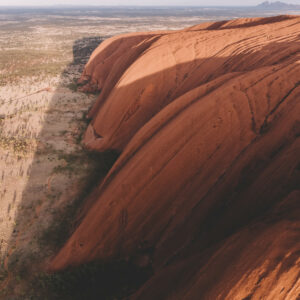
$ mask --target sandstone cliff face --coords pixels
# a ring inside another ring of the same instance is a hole
[[[263,219],[256,221],[224,241],[204,252],[198,252],[197,246],[186,258],[170,266],[159,272],[137,293],[131,298],[144,300],[161,299],[269,299],[298,299],[300,290],[299,275],[299,232],[299,206],[300,192],[294,192],[285,198],[269,213],[265,215]]]
[[[181,31],[123,35],[109,40],[95,51],[85,69],[82,80],[90,80],[87,87],[96,86],[103,91],[90,112],[91,122],[83,141],[88,148],[98,151],[109,149],[120,150],[121,155],[97,191],[97,199],[76,230],[52,262],[51,269],[55,270],[93,260],[147,255],[155,270],[155,275],[134,297],[138,299],[199,299],[199,295],[204,299],[296,299],[300,289],[299,274],[299,246],[300,124],[300,17],[281,16],[276,18],[238,20],[198,25]]]
[[[290,39],[297,39],[297,31],[293,32],[293,28],[283,25],[296,23],[297,19],[289,19],[285,22],[286,17],[254,20],[250,19],[236,21],[220,22],[192,27],[188,30],[168,33],[164,32],[121,36],[107,41],[96,50],[86,68],[84,78],[89,74],[92,83],[96,83],[103,90],[89,114],[94,119],[85,137],[85,142],[88,148],[101,151],[109,149],[123,150],[125,146],[137,131],[159,111],[179,97],[191,90],[225,74],[232,72],[246,72],[267,66],[271,66],[293,54],[297,49],[297,45],[290,45]],[[259,25],[266,23],[266,26]]]

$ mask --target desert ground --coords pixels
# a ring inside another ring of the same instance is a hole
[[[93,189],[99,178],[104,177],[118,156],[115,152],[98,154],[85,150],[80,142],[87,125],[86,115],[96,98],[96,94],[80,92],[77,81],[91,53],[103,40],[120,33],[154,30],[173,30],[183,28],[207,21],[257,15],[257,12],[248,12],[240,10],[198,11],[194,9],[154,10],[107,10],[93,11],[63,10],[41,11],[0,9],[0,202],[0,299],[73,299],[70,295],[59,298],[67,288],[64,279],[46,274],[44,270],[48,260],[56,253],[76,226],[75,217],[83,209],[82,201]],[[118,299],[136,288],[126,281],[120,294],[114,294],[110,288],[105,299]],[[272,11],[263,13],[271,16]]]

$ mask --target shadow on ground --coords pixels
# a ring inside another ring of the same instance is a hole
[[[80,103],[80,95],[74,82],[74,74],[79,75],[92,52],[103,39],[99,37],[90,37],[76,40],[73,47],[73,62],[65,69],[60,78],[61,83],[55,92],[49,105],[46,117],[43,122],[43,127],[38,137],[39,144],[31,166],[27,173],[28,177],[28,182],[23,192],[15,219],[15,227],[8,245],[7,267],[6,271],[9,279],[4,299],[117,299],[125,297],[141,285],[150,274],[151,270],[140,270],[129,261],[95,262],[54,274],[50,274],[45,271],[47,263],[57,252],[74,230],[79,219],[75,216],[83,216],[85,211],[84,200],[96,187],[109,170],[119,155],[113,152],[99,153],[93,153],[85,151],[80,144],[81,137],[87,125],[85,114],[89,107],[84,107],[87,102],[91,105],[96,95],[84,95],[86,102]],[[72,94],[66,102],[64,95],[66,88]],[[66,78],[69,78],[69,83],[66,87]],[[67,124],[68,128],[62,128]],[[83,108],[76,111],[78,107]]]

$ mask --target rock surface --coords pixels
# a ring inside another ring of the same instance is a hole
[[[132,257],[141,253],[153,266],[155,274],[133,298],[138,299],[199,299],[199,294],[204,299],[297,299],[300,287],[299,274],[300,230],[299,210],[300,190],[300,17],[282,16],[269,18],[247,19],[202,24],[180,31],[123,35],[106,41],[94,52],[82,76],[82,82],[89,80],[87,87],[95,86],[102,91],[90,114],[92,120],[84,139],[86,147],[98,151],[113,149],[122,152],[120,157],[98,189],[95,202],[71,237],[51,263],[50,270],[56,270],[96,259],[108,260],[119,257]]]

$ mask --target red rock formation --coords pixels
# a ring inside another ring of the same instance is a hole
[[[161,32],[130,34],[126,34],[108,39],[102,43],[100,45],[92,54],[79,81],[79,84],[85,84],[84,90],[92,92],[97,90],[101,90],[104,86],[105,81],[111,89],[117,82],[128,66],[154,41],[153,37],[158,37],[168,32]],[[117,71],[113,69],[117,67]]]
[[[166,268],[151,279],[145,285],[132,299],[150,300],[155,299],[274,299],[279,300],[298,299],[300,290],[299,267],[299,232],[299,219],[300,211],[299,206],[300,192],[293,192],[274,209],[262,219],[251,224],[213,248],[200,252],[196,247],[188,257]]]
[[[300,139],[300,17],[282,17],[276,18],[241,20],[201,25],[177,32],[123,36],[107,42],[107,46],[121,39],[122,49],[110,70],[99,68],[108,55],[103,44],[93,55],[84,74],[89,74],[92,81],[100,84],[103,92],[90,113],[93,119],[85,137],[87,147],[100,151],[107,149],[117,149],[123,152],[99,188],[97,200],[74,233],[52,262],[51,269],[56,270],[96,259],[108,260],[117,257],[131,257],[147,250],[157,274],[134,296],[138,299],[199,299],[199,295],[204,299],[275,299],[296,299],[299,288],[299,227]]]
[[[254,20],[250,19],[221,22],[193,27],[189,30],[169,33],[142,35],[121,36],[100,45],[88,64],[84,74],[90,74],[93,83],[98,81],[98,86],[102,88],[102,92],[89,115],[94,118],[86,134],[84,142],[88,148],[101,151],[108,149],[122,150],[138,129],[142,126],[164,107],[185,93],[222,75],[231,72],[245,72],[272,65],[292,54],[296,49],[289,43],[277,43],[283,36],[287,42],[291,38],[297,38],[297,31],[293,32],[291,28],[297,27],[298,18],[284,17]],[[256,25],[267,22],[268,26]],[[115,48],[121,43],[120,48]],[[125,51],[125,46],[129,48]]]

